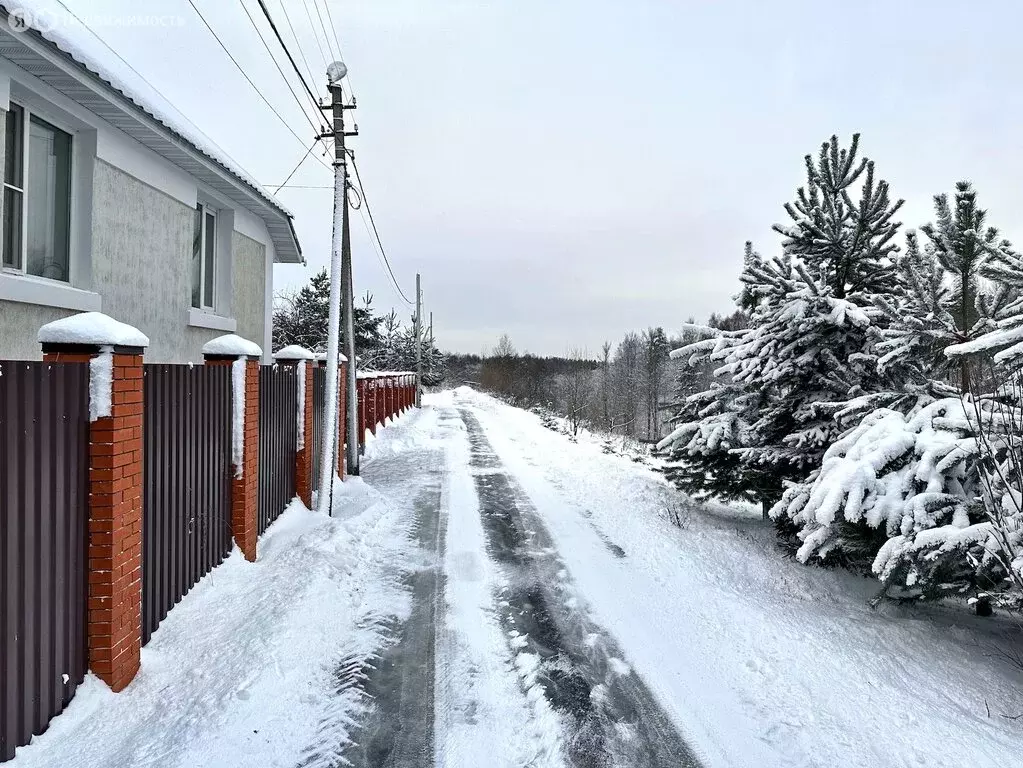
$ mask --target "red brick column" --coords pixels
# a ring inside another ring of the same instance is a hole
[[[241,467],[232,465],[231,499],[231,526],[233,539],[247,561],[254,562],[257,556],[258,520],[259,416],[259,360],[244,356],[227,356],[209,353],[204,356],[207,365],[232,365],[232,426],[234,422],[234,406],[236,399],[233,365],[238,359],[244,361],[245,373],[243,439]]]
[[[115,692],[123,690],[133,679],[140,667],[142,587],[143,463],[143,347],[104,347],[43,343],[44,360],[53,363],[87,363],[99,355],[111,353],[111,397],[109,414],[100,415],[90,423],[89,453],[87,647],[89,668]]]
[[[339,363],[338,376],[339,374],[338,393],[339,398],[338,413],[339,417],[338,426],[337,475],[343,480],[346,472],[346,446],[347,424],[347,362],[343,360]]]

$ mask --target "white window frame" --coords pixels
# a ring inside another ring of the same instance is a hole
[[[192,305],[193,309],[211,313],[216,313],[218,286],[218,277],[219,245],[218,239],[219,223],[219,210],[204,202],[198,201],[195,209],[201,213],[200,220],[200,236],[199,251],[200,265],[199,288],[199,306]],[[212,303],[207,304],[205,300],[206,275],[206,250],[207,240],[210,235],[207,225],[207,216],[213,216],[213,248]]]
[[[16,266],[0,263],[0,272],[10,275],[29,278],[61,286],[71,286],[75,253],[75,230],[76,224],[75,191],[78,180],[78,139],[76,130],[45,110],[41,110],[20,99],[13,98],[9,100],[8,111],[11,105],[17,105],[22,111],[22,145],[21,149],[22,161],[22,185],[20,189],[2,179],[2,189],[5,196],[9,187],[21,193],[21,235],[20,239],[21,251],[19,255],[20,265]],[[71,142],[71,150],[69,162],[68,239],[68,252],[67,279],[63,280],[28,274],[27,269],[28,223],[30,214],[28,204],[27,185],[29,178],[30,125],[33,116],[70,136]]]

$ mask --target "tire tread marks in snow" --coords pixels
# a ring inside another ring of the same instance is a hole
[[[478,420],[468,408],[459,408],[470,441],[472,467],[489,554],[503,569],[509,585],[499,597],[501,622],[517,652],[538,659],[534,678],[553,708],[568,718],[567,761],[578,768],[684,768],[702,765],[642,680],[628,669],[614,640],[591,620],[575,598],[564,566],[530,499],[502,467]]]

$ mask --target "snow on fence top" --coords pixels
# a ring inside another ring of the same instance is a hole
[[[257,194],[288,216],[293,215],[277,198],[270,194],[231,157],[178,110],[140,75],[135,72],[71,14],[59,0],[0,0],[0,4],[17,16],[18,21],[37,31],[44,38],[126,97],[130,101],[251,187]]]
[[[261,348],[256,344],[235,334],[227,334],[213,339],[205,344],[201,350],[204,355],[231,356],[242,357],[240,356],[259,357],[263,354]]]
[[[404,371],[391,372],[383,371],[357,371],[356,375],[358,379],[390,378],[400,376],[414,376],[416,372]]]
[[[319,352],[314,354],[314,359],[320,362],[325,362],[326,358],[326,352]],[[343,354],[339,353],[338,356],[339,362],[346,362],[348,361],[347,357]]]
[[[101,346],[146,347],[150,344],[148,337],[137,329],[99,312],[86,312],[48,323],[40,328],[37,337],[38,343],[49,344],[77,344]]]
[[[290,361],[297,360],[311,360],[315,357],[312,352],[306,348],[299,345],[290,345],[281,349],[273,355],[276,360]]]

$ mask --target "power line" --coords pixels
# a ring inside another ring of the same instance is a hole
[[[309,148],[286,178],[282,184],[278,186],[274,193],[275,195],[284,187],[285,187],[290,180],[298,170],[312,151],[316,148],[318,141],[314,141]]]
[[[231,61],[261,99],[285,127],[303,146],[306,141],[296,133],[270,102],[241,66],[206,19],[193,0],[187,0],[209,31]],[[300,110],[314,131],[318,130],[299,103]],[[330,168],[324,162],[324,167]]]
[[[313,21],[311,13],[310,13],[307,0],[302,0],[303,5],[312,33],[325,68],[330,62],[324,53],[323,48],[320,44],[319,36],[316,31],[315,25]]]
[[[313,5],[322,30],[328,51],[333,59],[335,56],[330,44],[330,38],[320,10],[319,2],[317,0],[313,0]],[[336,60],[340,59],[340,49],[338,53]]]
[[[114,49],[97,33],[90,27],[61,0],[57,0],[61,7],[85,29],[89,31],[104,47],[112,53],[142,81],[152,89],[154,93],[160,95],[160,91]],[[178,116],[186,122],[199,134],[212,144],[237,167],[242,166],[222,148],[210,139],[198,126],[171,104],[167,99],[163,98],[164,102],[176,112]]]
[[[358,167],[355,161],[354,154],[351,155],[352,164],[363,202],[371,224],[376,244],[378,245],[387,271],[395,288],[404,301],[411,306],[413,303],[405,294],[402,290],[395,277],[385,250],[383,246],[361,178]]]
[[[312,70],[304,53],[304,49],[292,23],[285,4],[285,0],[280,0],[281,11],[294,39],[300,55],[305,65],[307,73],[311,80],[315,80]]]
[[[324,2],[330,27],[333,34],[338,51],[339,60],[344,64],[343,49],[341,45],[339,36],[330,11],[330,4],[329,0],[325,0]],[[354,88],[351,86],[350,73],[347,77],[350,91],[354,99]]]
[[[254,19],[245,4],[243,0],[239,0],[239,2],[264,47],[284,81],[303,114],[309,120],[308,114],[306,113],[301,101],[281,67],[263,37]],[[314,130],[323,131],[323,127],[321,122],[321,126],[318,130],[314,124],[313,126]],[[301,73],[299,75],[301,79]]]
[[[319,112],[320,108],[320,103],[302,74],[297,65],[294,58],[284,41],[274,22],[264,1],[265,0],[257,0],[258,3],[264,15],[299,79],[302,83],[315,109]]]

